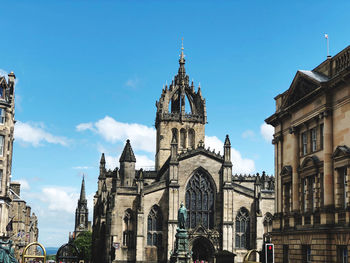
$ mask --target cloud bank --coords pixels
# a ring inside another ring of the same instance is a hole
[[[15,125],[14,136],[16,140],[25,144],[29,144],[35,147],[42,146],[44,142],[54,144],[58,144],[63,146],[67,146],[68,142],[67,138],[59,136],[56,136],[44,130],[44,129],[43,125],[39,125],[26,123],[19,121],[17,121]]]
[[[267,142],[271,142],[273,138],[274,131],[274,127],[268,124],[264,123],[260,126],[260,132],[262,136]]]

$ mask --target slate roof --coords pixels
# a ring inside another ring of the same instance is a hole
[[[328,77],[320,73],[314,71],[304,70],[300,70],[298,71],[308,76],[309,77],[314,79],[319,82],[326,82],[330,79]]]
[[[121,156],[119,160],[119,162],[136,162],[136,159],[131,146],[130,141],[129,139],[128,139],[125,146]]]

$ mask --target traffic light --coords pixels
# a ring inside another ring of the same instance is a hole
[[[265,246],[265,263],[274,263],[274,244],[270,243],[266,243]]]

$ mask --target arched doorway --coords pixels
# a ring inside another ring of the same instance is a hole
[[[204,237],[197,237],[192,243],[192,258],[193,262],[197,262],[202,263],[202,262],[209,263],[213,263],[214,261],[214,256],[215,250],[211,241]]]

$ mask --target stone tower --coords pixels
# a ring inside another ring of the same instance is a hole
[[[136,159],[131,146],[130,141],[129,139],[128,139],[125,146],[121,156],[119,160],[120,164],[120,170],[121,186],[132,186],[135,178],[135,167]]]
[[[83,176],[83,178],[81,188],[80,196],[76,210],[75,219],[75,237],[77,237],[81,231],[82,232],[88,231],[89,225],[88,218],[88,214],[87,201],[85,191],[85,181]]]
[[[157,108],[155,126],[157,131],[156,140],[156,150],[155,163],[156,169],[158,172],[170,156],[172,138],[175,137],[178,144],[177,150],[180,152],[190,149],[194,149],[200,142],[204,142],[205,132],[205,126],[207,119],[205,101],[202,96],[200,86],[196,93],[193,82],[190,85],[188,75],[186,75],[185,66],[185,60],[182,46],[179,62],[179,69],[177,74],[169,87],[166,85],[162,92],[160,99],[156,103]],[[189,112],[185,112],[187,107]]]
[[[10,226],[6,229],[9,222],[9,210],[11,199],[9,193],[9,189],[11,178],[12,158],[14,134],[14,122],[15,99],[14,95],[15,81],[15,74],[11,72],[6,80],[5,76],[0,76],[0,236],[8,236],[9,232],[7,230],[10,230]]]

